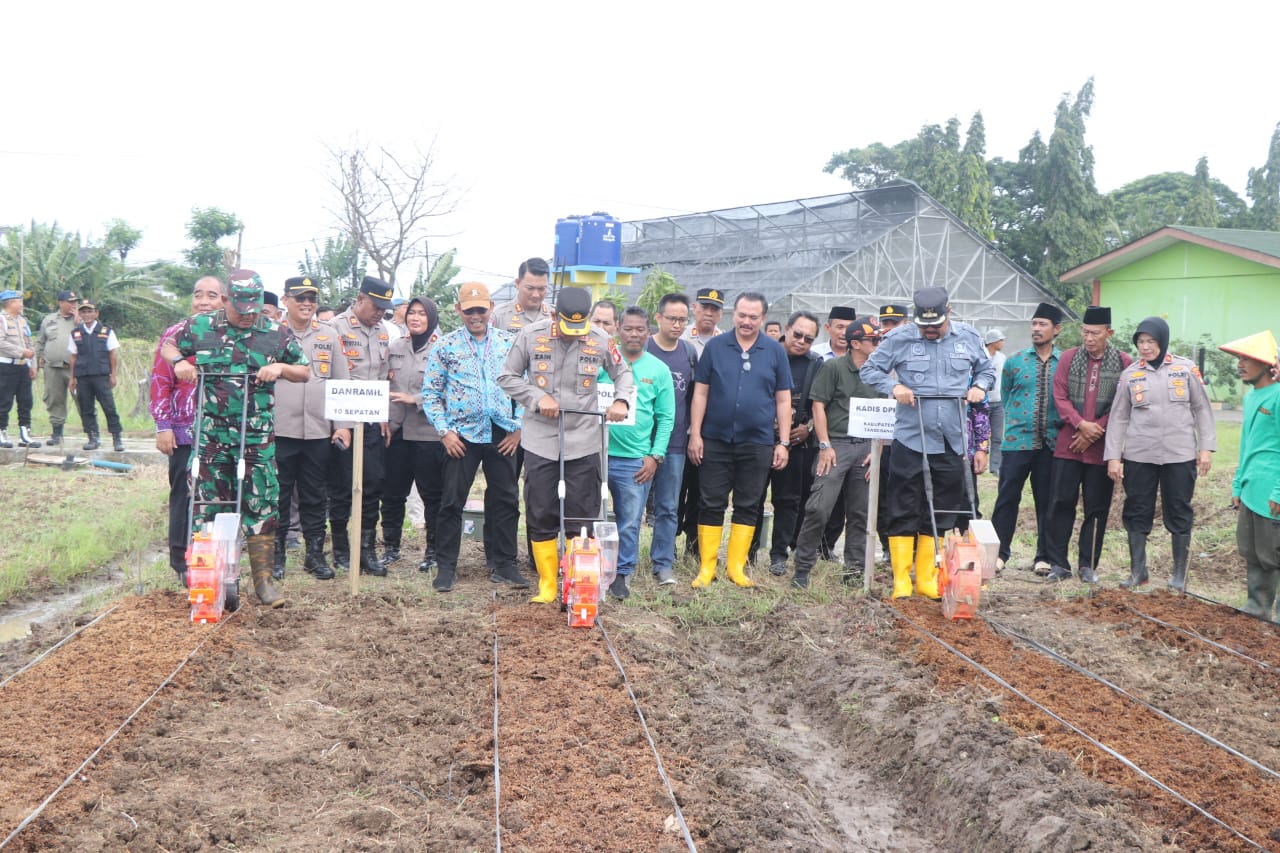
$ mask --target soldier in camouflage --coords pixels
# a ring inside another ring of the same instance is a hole
[[[279,497],[274,444],[274,383],[280,379],[306,383],[311,373],[303,349],[290,331],[262,315],[264,287],[260,277],[250,270],[238,270],[229,277],[226,307],[215,313],[198,315],[187,320],[173,337],[161,346],[162,356],[174,366],[174,374],[180,381],[195,382],[198,372],[254,375],[253,384],[225,378],[211,378],[205,383],[200,412],[201,428],[198,450],[200,477],[195,486],[200,501],[235,501],[241,438],[241,412],[247,415],[243,437],[245,473],[240,509],[255,591],[262,604],[278,608],[286,602],[271,585]],[[218,507],[202,507],[200,521],[212,521]]]

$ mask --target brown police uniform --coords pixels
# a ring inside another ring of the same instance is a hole
[[[276,436],[305,440],[324,439],[327,443],[333,431],[330,423],[324,416],[324,381],[331,378],[344,380],[350,378],[347,359],[342,353],[341,343],[337,330],[329,323],[313,320],[308,327],[300,332],[290,327],[307,357],[313,373],[306,383],[278,383],[275,392]]]
[[[606,332],[593,328],[580,337],[562,335],[554,318],[546,318],[526,327],[516,339],[498,378],[498,385],[517,403],[525,407],[520,440],[526,452],[525,495],[528,528],[532,541],[554,539],[559,528],[557,492],[559,448],[559,422],[536,413],[537,401],[549,393],[563,409],[594,411],[598,409],[597,378],[602,371],[612,377],[617,395],[628,395],[633,385],[631,370]],[[595,516],[599,504],[601,420],[586,415],[564,415],[565,422],[563,455],[566,462],[566,480],[574,484],[565,496],[565,512],[570,519]]]
[[[551,308],[545,300],[537,310],[525,310],[521,307],[518,299],[495,307],[491,315],[491,323],[494,327],[518,333],[524,328],[552,316]]]

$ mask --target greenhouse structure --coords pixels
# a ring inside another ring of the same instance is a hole
[[[782,320],[795,310],[806,309],[824,319],[832,306],[851,305],[860,313],[869,313],[886,303],[910,304],[912,291],[926,286],[944,286],[951,297],[953,316],[984,330],[994,327],[1004,328],[1012,348],[1029,344],[1029,320],[1039,302],[1058,303],[1068,317],[1076,316],[1034,278],[912,182],[899,181],[886,187],[819,197],[628,222],[622,226],[622,263],[647,272],[656,266],[671,274],[691,297],[699,288],[716,287],[732,298],[744,289],[763,293],[770,305],[769,317]],[[638,277],[625,297],[634,301],[644,284],[644,275]]]

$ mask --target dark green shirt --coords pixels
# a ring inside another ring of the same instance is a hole
[[[885,396],[861,380],[858,369],[853,365],[850,355],[846,354],[823,363],[814,378],[810,391],[810,400],[824,403],[827,420],[828,438],[847,437],[849,417],[849,399],[854,398],[881,398]]]

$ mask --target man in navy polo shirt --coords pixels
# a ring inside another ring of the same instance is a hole
[[[721,334],[707,341],[694,373],[695,385],[690,410],[689,460],[700,467],[699,539],[700,573],[691,585],[696,588],[707,587],[715,578],[724,517],[730,491],[735,497],[726,561],[727,576],[740,587],[755,586],[744,572],[749,548],[759,516],[759,499],[770,469],[780,469],[787,464],[790,442],[788,437],[774,442],[774,423],[790,423],[792,377],[786,353],[779,343],[761,333],[768,306],[763,294],[743,291],[735,300],[733,315],[734,334]]]

